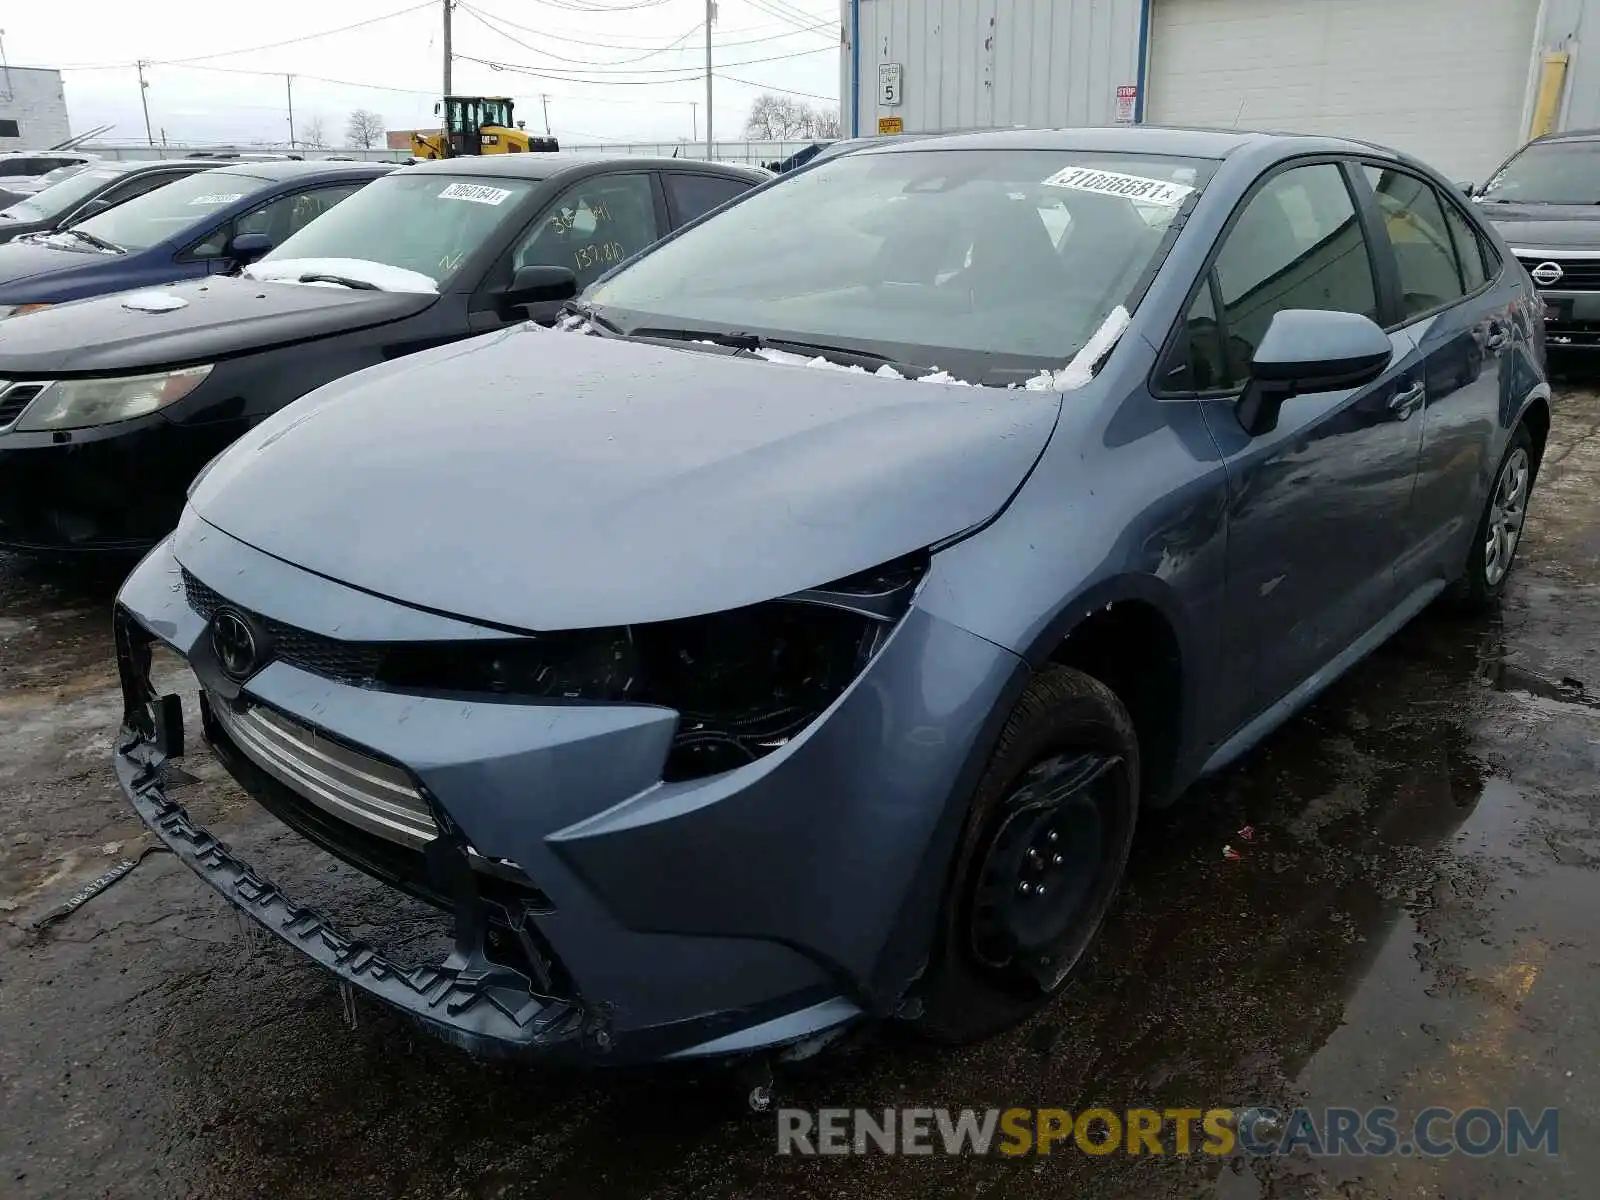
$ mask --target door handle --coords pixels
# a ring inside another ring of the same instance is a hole
[[[1421,404],[1426,394],[1425,384],[1419,381],[1408,388],[1397,392],[1389,402],[1389,408],[1403,421],[1408,420]]]

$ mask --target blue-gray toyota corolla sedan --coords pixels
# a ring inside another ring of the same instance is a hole
[[[1525,272],[1448,181],[1413,160],[1347,140],[1119,128],[964,135],[865,149],[756,190],[602,278],[554,331],[519,327],[344,377],[266,419],[201,474],[180,526],[127,579],[115,615],[127,717],[114,760],[132,804],[163,841],[233,905],[342,979],[468,1049],[617,1062],[807,1049],[857,1018],[897,1016],[944,1040],[975,1039],[1022,1019],[1061,988],[1093,939],[1125,868],[1138,815],[1238,756],[1441,594],[1492,604],[1513,562],[1550,421],[1539,310]],[[450,915],[456,951],[438,963],[404,962],[339,930],[232,854],[168,795],[169,765],[197,734],[260,802],[311,842]],[[202,730],[184,730],[179,696],[157,694],[148,666],[157,643],[186,659],[201,697]],[[545,266],[537,283],[558,292],[572,280]]]

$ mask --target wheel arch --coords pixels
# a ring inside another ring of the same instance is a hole
[[[1144,785],[1142,803],[1159,808],[1172,802],[1188,782],[1187,749],[1193,740],[1196,640],[1183,607],[1168,584],[1148,575],[1126,575],[1103,581],[1062,606],[1024,655],[1034,671],[1051,663],[1077,668],[1109,687],[1129,711],[1139,742]]]

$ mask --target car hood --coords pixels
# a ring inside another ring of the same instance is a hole
[[[91,298],[0,321],[0,375],[132,370],[217,359],[381,324],[420,312],[438,299],[434,294],[405,294],[217,277]]]
[[[546,630],[656,621],[730,609],[831,582],[970,529],[1001,510],[1037,461],[1059,414],[1060,396],[906,381],[521,327],[376,367],[327,385],[258,425],[203,474],[190,499],[199,517],[230,535],[312,572],[415,606],[518,629]]]
[[[125,261],[125,256],[95,250],[86,246],[82,249],[67,249],[36,243],[13,241],[0,246],[0,296],[9,285],[46,275],[79,274],[104,269],[108,262]]]
[[[1553,251],[1583,249],[1600,250],[1600,205],[1556,205],[1502,204],[1484,202],[1477,206],[1480,214],[1495,224],[1510,247],[1548,249]]]
[[[26,234],[45,231],[54,227],[54,218],[25,218],[0,216],[0,240],[8,241]]]

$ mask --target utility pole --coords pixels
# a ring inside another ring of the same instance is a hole
[[[144,68],[146,64],[144,60],[138,60],[136,66],[141,93],[141,101],[147,133],[148,144],[153,147],[155,143],[151,126],[147,100],[147,94],[148,84],[144,77]]]
[[[452,64],[451,23],[451,0],[443,0],[443,90],[446,97],[452,94]]]
[[[697,110],[698,106],[697,102],[689,102],[691,109],[691,123],[692,127],[691,138],[691,142],[698,141]]]
[[[296,142],[295,135],[292,90],[292,74],[285,73],[288,108],[289,146],[292,151]]]
[[[705,48],[706,66],[705,77],[707,120],[706,149],[707,159],[711,161],[714,157],[712,99],[713,84],[712,79],[712,28],[716,13],[715,0],[706,0],[705,39]]]
[[[548,106],[549,94],[541,94],[541,99],[543,110],[545,131],[547,136],[551,135],[551,130],[548,112]]]

